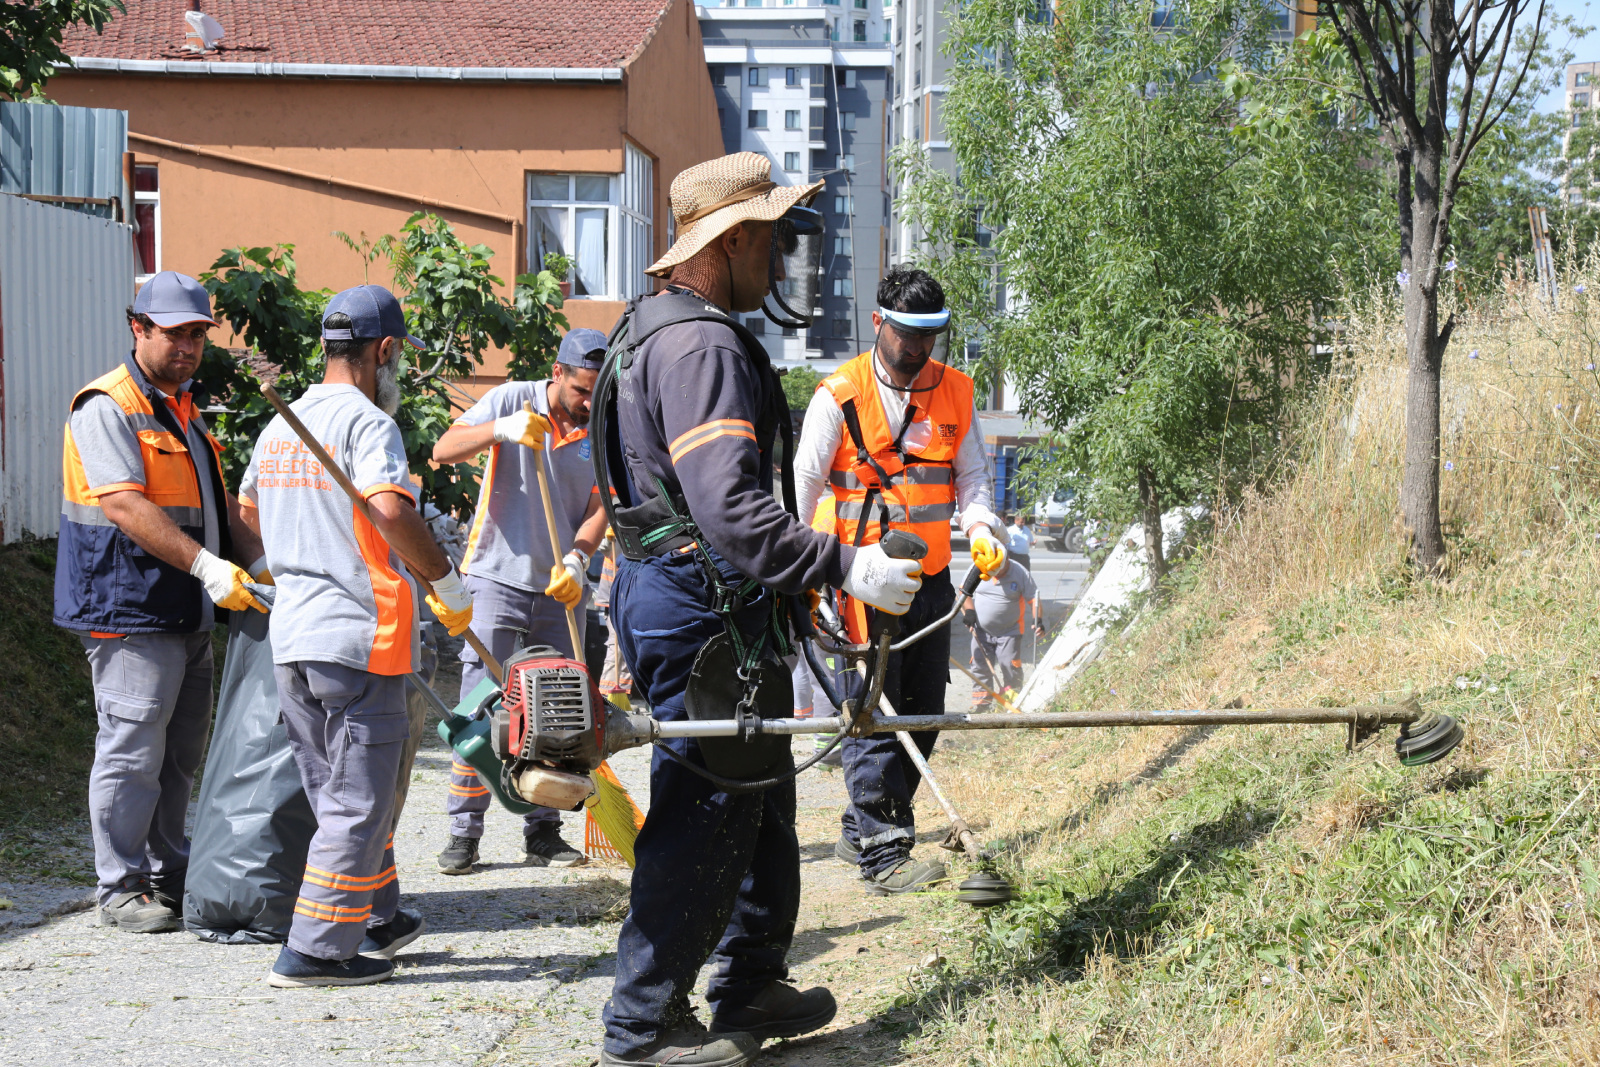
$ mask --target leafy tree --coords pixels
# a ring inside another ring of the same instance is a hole
[[[819,384],[823,377],[820,373],[805,367],[790,367],[782,377],[781,382],[789,409],[793,411],[803,411],[807,409]]]
[[[1118,0],[1061,0],[1051,26],[1029,21],[1037,6],[1027,0],[970,0],[953,15],[948,46],[954,60],[943,120],[959,167],[959,181],[932,170],[916,144],[901,150],[894,163],[929,242],[922,253],[951,295],[961,341],[981,340],[983,372],[1004,368],[1018,385],[1024,411],[1053,428],[1054,448],[1033,475],[1083,485],[1086,512],[1118,523],[1137,514],[1144,525],[1148,563],[1157,578],[1166,571],[1160,521],[1163,510],[1233,491],[1257,476],[1294,390],[1309,374],[1324,300],[1336,291],[1335,251],[1360,234],[1358,188],[1376,193],[1378,179],[1360,166],[1362,141],[1326,121],[1327,79],[1309,49],[1275,50],[1268,45],[1270,10],[1229,0],[1181,0],[1160,7],[1171,33],[1153,27],[1156,5]]]
[[[558,279],[548,271],[519,276],[510,302],[499,297],[493,288],[503,283],[489,271],[492,251],[483,245],[465,246],[442,219],[420,211],[409,219],[398,236],[385,236],[365,246],[387,256],[394,271],[394,289],[405,307],[411,331],[426,347],[420,354],[408,347],[401,375],[401,407],[397,415],[411,470],[423,487],[423,497],[445,511],[467,516],[474,508],[477,467],[467,463],[437,466],[431,462],[432,447],[453,421],[452,407],[464,408],[470,401],[452,381],[475,372],[490,346],[509,349],[511,377],[537,377],[549,369],[565,325]],[[281,369],[279,391],[291,398],[321,378],[320,318],[331,291],[304,292],[297,285],[291,246],[226,250],[201,280],[211,294],[218,314],[265,360]],[[260,395],[254,371],[239,365],[226,351],[211,347],[198,377],[221,396],[228,410],[215,423],[231,480],[241,475],[255,440],[273,412]]]
[[[1523,94],[1545,48],[1546,0],[1461,0],[1460,6],[1435,0],[1321,0],[1318,10],[1345,49],[1358,87],[1356,99],[1368,110],[1383,135],[1397,170],[1396,200],[1408,358],[1407,437],[1400,503],[1415,562],[1423,572],[1438,572],[1446,561],[1439,508],[1440,375],[1454,319],[1439,323],[1439,289],[1447,272],[1451,222],[1468,163]]]
[[[22,2],[0,2],[0,96],[14,99],[42,93],[45,82],[54,74],[55,63],[66,63],[69,57],[61,50],[62,36],[72,25],[83,24],[101,34],[115,13],[125,12],[124,0],[26,0]]]

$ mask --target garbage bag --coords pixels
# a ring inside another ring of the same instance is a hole
[[[204,770],[192,840],[184,897],[184,927],[203,939],[221,943],[283,942],[287,937],[311,839],[317,825],[280,719],[266,613],[246,611],[232,614],[213,735]]]

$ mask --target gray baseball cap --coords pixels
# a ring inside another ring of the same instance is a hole
[[[563,338],[558,351],[557,362],[564,365],[598,371],[603,366],[608,342],[605,334],[597,330],[588,328],[576,328],[569,331]]]
[[[321,336],[329,340],[377,340],[387,337],[401,337],[417,349],[425,349],[423,342],[410,335],[403,310],[394,295],[383,286],[368,284],[344,290],[330,300],[324,312]],[[341,312],[351,320],[350,328],[330,328],[326,325],[328,317]]]
[[[212,316],[209,294],[194,278],[172,271],[164,271],[155,275],[140,288],[133,304],[133,312],[146,315],[159,327],[169,328],[195,322],[204,322],[213,326],[218,325]]]

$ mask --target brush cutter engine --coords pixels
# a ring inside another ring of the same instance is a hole
[[[588,774],[603,761],[605,705],[583,664],[563,656],[545,645],[520,650],[504,664],[505,682],[502,698],[492,711],[491,738],[495,754],[503,762],[506,785],[529,802],[568,810],[583,802],[595,790]]]

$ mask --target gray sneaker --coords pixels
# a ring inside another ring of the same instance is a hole
[[[654,1042],[628,1055],[616,1056],[602,1049],[599,1061],[600,1067],[627,1067],[631,1065],[671,1065],[675,1067],[743,1067],[753,1061],[760,1052],[760,1042],[752,1035],[741,1032],[713,1034],[701,1029],[685,1028],[665,1032]]]
[[[100,925],[136,933],[151,933],[171,931],[178,929],[178,915],[171,907],[159,900],[148,885],[137,884],[118,894],[107,904],[100,908]]]
[[[474,873],[479,857],[479,839],[450,835],[446,848],[438,856],[438,865],[441,873],[449,875],[464,875]]]
[[[935,860],[917,861],[908,856],[895,867],[865,879],[868,892],[877,895],[894,895],[924,891],[948,879],[947,869],[943,863]]]
[[[835,846],[834,853],[836,859],[852,866],[858,866],[860,861],[860,850],[850,843],[847,837],[841,834]]]
[[[539,867],[567,868],[586,865],[589,859],[584,853],[573,848],[561,837],[559,824],[546,824],[525,835],[524,865]]]

